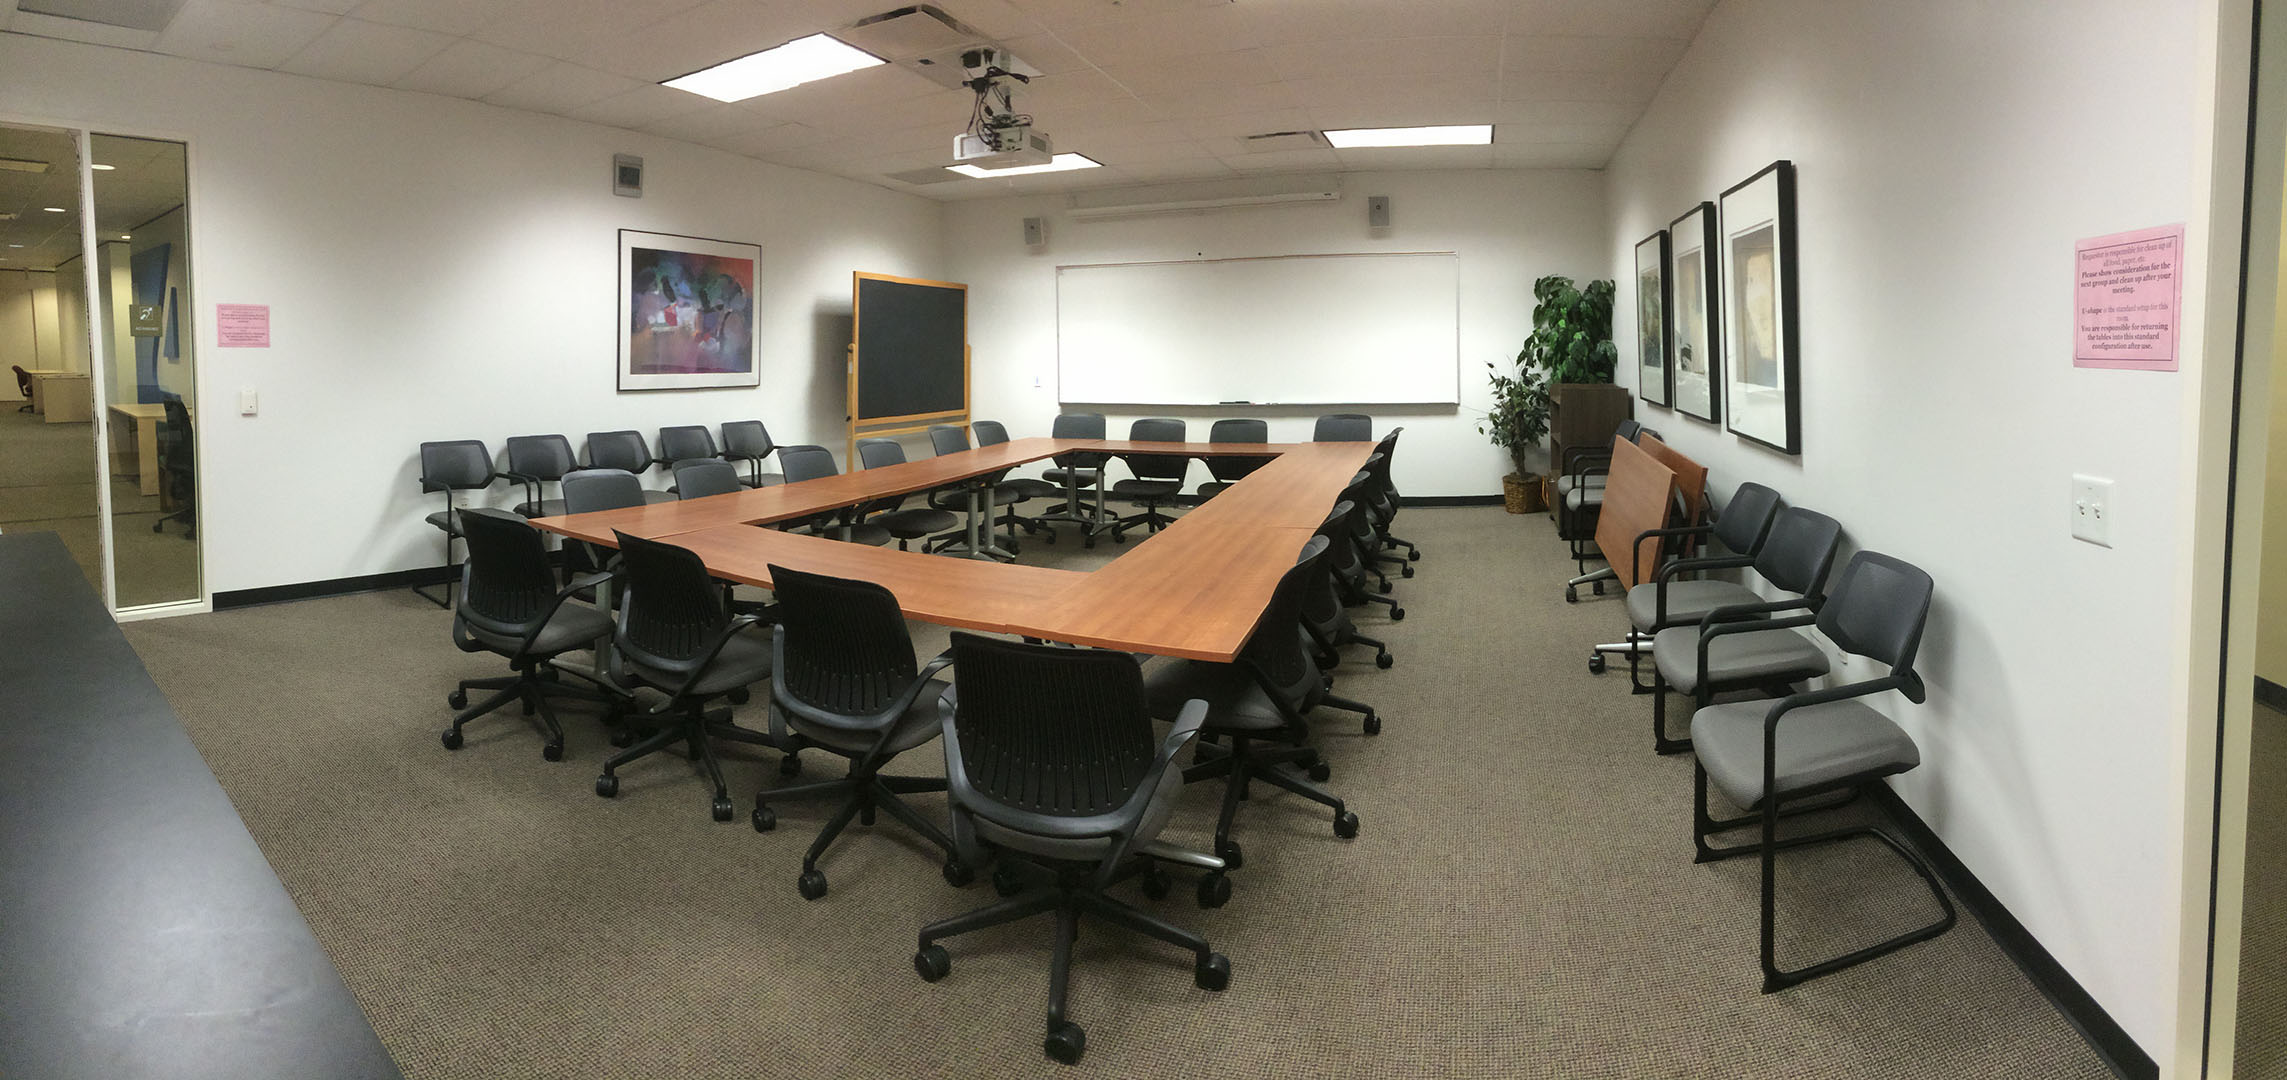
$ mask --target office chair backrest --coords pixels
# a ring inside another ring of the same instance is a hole
[[[1322,415],[1317,419],[1312,440],[1320,442],[1352,441],[1369,441],[1373,438],[1371,417],[1364,414],[1347,413]]]
[[[737,467],[730,462],[717,458],[704,458],[680,461],[674,465],[673,472],[675,483],[680,499],[686,500],[733,493],[742,490]]]
[[[753,461],[767,457],[775,448],[764,424],[755,420],[725,422],[722,426],[722,456],[734,460]]]
[[[1786,591],[1812,597],[1820,596],[1841,536],[1840,524],[1826,515],[1798,507],[1790,507],[1778,514],[1754,562],[1756,571],[1773,584]]]
[[[508,470],[545,481],[560,480],[565,474],[579,468],[568,438],[560,434],[512,436],[506,442]]]
[[[566,473],[562,478],[562,491],[567,513],[585,513],[644,505],[645,496],[641,481],[631,473],[616,469],[584,469]]]
[[[32,393],[32,380],[27,370],[20,365],[11,365],[20,393],[24,398],[29,399]]]
[[[1325,537],[1313,536],[1301,547],[1296,560],[1281,577],[1262,616],[1240,654],[1240,662],[1250,665],[1288,707],[1298,714],[1314,706],[1326,693],[1326,685],[1310,654],[1302,622],[1307,590],[1324,578],[1324,560],[1331,546]]]
[[[421,489],[424,493],[481,489],[489,486],[495,479],[491,453],[480,440],[454,440],[420,443]]]
[[[1210,430],[1209,441],[1215,443],[1268,443],[1268,426],[1266,421],[1258,419],[1223,419],[1215,421]],[[1212,455],[1204,458],[1208,469],[1217,480],[1229,483],[1242,479],[1268,462],[1271,458],[1229,455]]]
[[[1713,535],[1731,552],[1751,558],[1758,554],[1768,535],[1779,508],[1781,499],[1775,490],[1759,483],[1747,482],[1740,485],[1713,525]]]
[[[932,425],[928,430],[934,453],[939,456],[966,451],[972,449],[966,430],[958,425],[941,425]]]
[[[1000,421],[986,420],[971,421],[970,426],[979,447],[1006,443],[1010,440],[1005,427]]]
[[[721,590],[710,578],[701,559],[688,549],[615,531],[623,563],[622,579],[624,590],[614,644],[634,662],[684,676],[701,667],[702,653],[729,622],[721,605]]]
[[[824,447],[813,444],[779,447],[780,466],[787,483],[791,483],[838,475],[839,470],[830,452]]]
[[[164,417],[161,429],[160,462],[162,470],[189,473],[193,465],[193,443],[195,431],[187,409],[179,395],[169,394],[162,403]]]
[[[1910,675],[1934,590],[1931,578],[1919,568],[1892,557],[1863,550],[1852,556],[1842,571],[1831,595],[1818,614],[1817,624],[1821,632],[1842,649],[1889,664],[1894,674]],[[1919,701],[1918,688],[1908,695]]]
[[[1639,421],[1632,418],[1624,418],[1617,423],[1613,434],[1619,438],[1631,442],[1637,441],[1638,436],[1643,429]]]
[[[1322,560],[1324,578],[1355,584],[1363,578],[1363,565],[1355,544],[1348,542],[1350,523],[1355,514],[1356,505],[1348,501],[1338,501],[1313,535],[1327,541],[1326,553]],[[1317,621],[1325,622],[1321,616]]]
[[[1061,439],[1104,439],[1107,431],[1105,416],[1098,413],[1064,413],[1057,416],[1052,423],[1051,437]],[[1093,452],[1077,452],[1053,456],[1054,465],[1066,468],[1097,468],[1106,460],[1106,455]]]
[[[1648,437],[1656,440],[1663,438],[1658,430],[1639,425],[1637,435],[1631,440],[1641,444],[1644,439]]]
[[[655,462],[648,444],[639,432],[631,430],[591,433],[586,440],[590,467],[616,469],[639,475],[651,468]]]
[[[661,427],[660,432],[658,461],[671,467],[683,461],[699,459],[712,459],[718,457],[713,435],[707,427],[700,425]]]
[[[778,608],[774,685],[778,705],[809,717],[873,717],[891,705],[912,682],[918,670],[903,614],[894,595],[880,584],[795,571],[772,565],[769,571]]]
[[[458,518],[468,551],[456,613],[463,622],[489,633],[511,636],[522,636],[533,621],[549,613],[557,587],[541,533],[514,515],[494,508],[473,508],[462,511]]]
[[[950,638],[960,685],[953,724],[959,743],[958,765],[969,786],[987,799],[1021,811],[1051,817],[1083,817],[1112,812],[1124,804],[1147,773],[1156,755],[1156,736],[1146,708],[1139,665],[1129,654],[1114,651],[1027,644],[954,631]]]
[[[1190,457],[1178,454],[1123,454],[1122,458],[1138,479],[1182,481],[1188,469]],[[1133,421],[1129,434],[1130,441],[1155,442],[1184,442],[1187,436],[1187,426],[1184,420],[1171,418],[1150,418]]]
[[[860,468],[867,469],[905,464],[908,460],[901,443],[890,437],[870,437],[858,440],[857,447]],[[860,516],[896,510],[904,505],[908,494],[902,493],[870,501],[859,506]]]

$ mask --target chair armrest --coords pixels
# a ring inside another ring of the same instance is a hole
[[[1711,526],[1684,526],[1660,528],[1642,531],[1636,536],[1631,552],[1631,559],[1639,567],[1643,560],[1643,546],[1647,540],[1698,535],[1711,531]],[[1660,591],[1662,606],[1660,614],[1664,617],[1664,586]],[[1655,566],[1655,580],[1664,585],[1665,579],[1657,576],[1659,568]]]
[[[1888,676],[1854,683],[1791,694],[1774,703],[1765,718],[1767,732],[1776,727],[1779,720],[1789,711],[1895,690],[1902,691],[1910,700],[1920,703],[1925,697],[1920,678],[1910,673],[1894,672]]]
[[[1746,556],[1733,555],[1729,556],[1705,556],[1675,559],[1664,564],[1655,574],[1656,579],[1663,582],[1683,574],[1708,570],[1748,567],[1753,565],[1753,558]]]
[[[752,614],[743,614],[731,618],[723,630],[710,642],[698,664],[686,678],[672,696],[679,698],[687,694],[704,672],[707,666],[712,663],[733,636],[743,630],[760,622],[759,616]],[[623,621],[627,611],[624,607],[620,613]]]
[[[1746,620],[1717,623],[1703,622],[1696,649],[1696,668],[1702,692],[1706,690],[1709,652],[1714,638],[1742,633],[1774,631],[1797,628],[1815,624],[1815,616],[1806,614],[1792,618],[1772,620]],[[1766,605],[1739,605],[1736,610],[1764,607]],[[1719,609],[1720,612],[1736,609]]]
[[[1815,606],[1805,596],[1793,599],[1723,606],[1713,610],[1703,617],[1700,624],[1704,632],[1717,623],[1748,623],[1750,628],[1767,628],[1771,623],[1754,618],[1757,616],[1798,609],[1815,610]]]

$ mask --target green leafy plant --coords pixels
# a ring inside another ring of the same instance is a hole
[[[1615,287],[1611,280],[1596,280],[1577,288],[1571,278],[1561,275],[1547,275],[1534,283],[1534,327],[1517,358],[1520,369],[1537,367],[1546,371],[1549,383],[1609,383],[1613,381],[1619,355],[1612,339]]]
[[[1533,475],[1533,463],[1540,456],[1549,427],[1551,401],[1547,385],[1538,371],[1520,364],[1514,374],[1503,373],[1488,361],[1494,402],[1478,425],[1478,430],[1507,452],[1520,476]]]

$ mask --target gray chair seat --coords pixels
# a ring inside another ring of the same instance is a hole
[[[943,715],[940,710],[940,699],[950,693],[951,683],[932,678],[917,695],[912,705],[898,719],[892,729],[885,751],[890,754],[901,753],[929,742],[940,734]],[[789,727],[816,743],[841,750],[853,755],[863,754],[872,748],[878,736],[874,732],[848,729],[812,722],[791,711],[783,711]]]
[[[1588,489],[1599,489],[1605,487],[1608,476],[1602,472],[1580,477],[1570,474],[1557,477],[1554,482],[1554,490],[1561,494],[1568,494],[1577,487]]]
[[[438,511],[425,516],[424,520],[433,526],[442,530],[452,537],[457,537],[461,535],[457,517],[457,511]]]
[[[1206,701],[1210,710],[1205,725],[1209,729],[1237,731],[1265,731],[1283,729],[1285,722],[1276,704],[1249,673],[1237,665],[1175,660],[1148,665],[1144,674],[1144,691],[1150,715],[1161,720],[1173,720],[1186,702],[1194,698]]]
[[[969,493],[962,489],[940,489],[928,493],[929,506],[940,510],[961,513],[967,510],[969,503]],[[994,507],[1009,506],[1023,500],[1024,496],[1004,485],[997,485],[993,490],[990,504]]]
[[[1086,467],[1067,468],[1055,467],[1044,470],[1043,479],[1061,489],[1067,485],[1076,482],[1079,487],[1084,488],[1094,487],[1100,482],[1101,472],[1100,468]]]
[[[1200,484],[1195,493],[1202,498],[1210,498],[1230,488],[1236,482],[1214,481],[1208,481]]]
[[[1134,498],[1163,499],[1172,497],[1181,491],[1182,480],[1131,479],[1116,480],[1112,488],[1112,493],[1119,496]]]
[[[1573,511],[1601,507],[1604,497],[1605,489],[1600,486],[1595,487],[1586,487],[1565,493],[1563,497],[1566,507]]]
[[[1011,478],[1005,480],[998,486],[998,490],[1017,492],[1017,501],[1040,499],[1062,498],[1066,490],[1061,486],[1042,479],[1030,478]]]
[[[591,647],[597,640],[609,636],[613,630],[613,620],[607,613],[593,608],[567,603],[557,610],[534,640],[530,653],[544,657]],[[497,634],[472,623],[465,623],[466,631],[470,637],[496,652],[514,657],[522,643],[520,636]]]
[[[1719,607],[1765,602],[1765,598],[1740,583],[1716,580],[1678,580],[1667,583],[1667,621],[1670,626],[1683,622],[1697,622]],[[1625,599],[1626,609],[1632,625],[1642,631],[1654,630],[1658,609],[1658,585],[1647,583],[1629,588]]]
[[[865,523],[885,529],[895,538],[910,539],[932,535],[958,527],[960,520],[957,515],[945,510],[910,507],[874,514]]]
[[[1709,681],[1716,685],[1791,682],[1827,674],[1830,666],[1825,654],[1804,635],[1790,628],[1718,636],[1710,646],[1708,658]],[[1687,694],[1698,692],[1698,624],[1663,629],[1654,636],[1654,655],[1661,676],[1672,689]]]
[[[1874,777],[1907,771],[1919,765],[1918,749],[1910,737],[1890,719],[1856,698],[1792,710],[1778,723],[1774,786],[1781,797],[1854,776]],[[1750,701],[1707,706],[1697,711],[1690,723],[1694,750],[1711,783],[1740,808],[1752,809],[1762,804],[1765,718],[1774,702]]]
[[[995,824],[981,813],[972,815],[977,834],[988,842],[1050,859],[1085,861],[1101,858],[1110,848],[1110,838],[1065,839],[1018,832]],[[1137,828],[1134,846],[1140,847],[1157,837],[1171,817],[1184,785],[1182,769],[1170,766],[1165,771]]]
[[[526,518],[562,516],[567,513],[565,500],[560,499],[547,499],[536,503],[528,502],[518,504],[514,509],[515,513]]]
[[[760,682],[771,677],[774,647],[765,635],[748,631],[735,634],[727,642],[690,692],[691,697],[709,697]],[[645,683],[671,693],[681,687],[684,676],[629,660],[626,665],[630,672]]]

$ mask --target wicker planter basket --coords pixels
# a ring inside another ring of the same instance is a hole
[[[1546,506],[1543,478],[1536,475],[1521,475],[1513,473],[1504,476],[1504,506],[1510,514],[1521,514],[1543,511]]]

